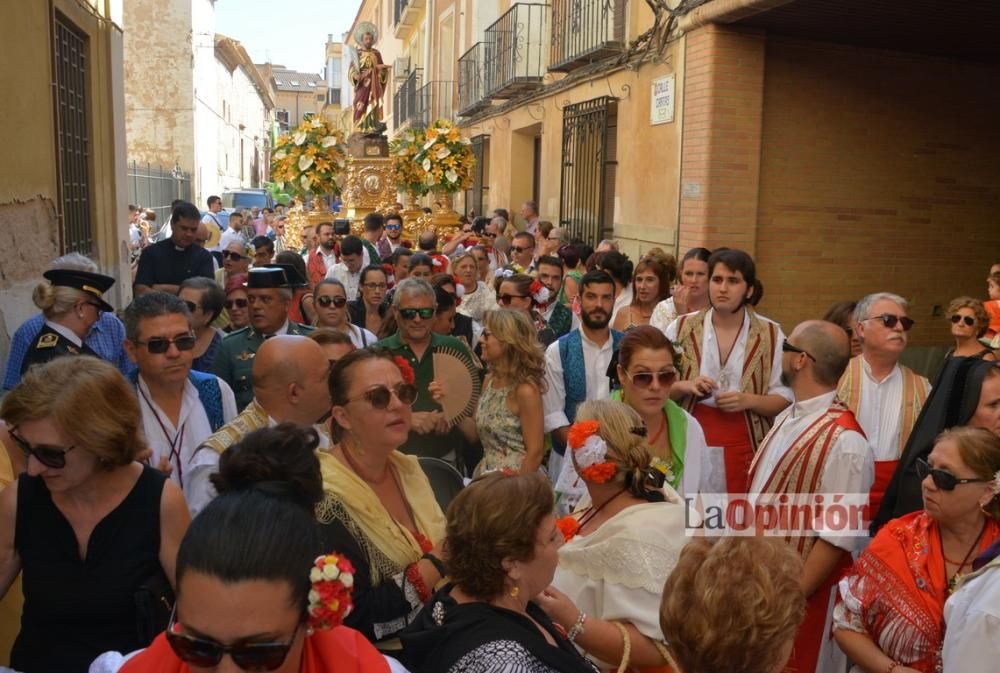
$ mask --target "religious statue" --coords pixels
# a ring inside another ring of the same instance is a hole
[[[351,58],[349,77],[354,88],[353,111],[353,122],[354,130],[367,134],[379,134],[384,131],[382,99],[385,93],[390,66],[384,64],[380,52],[374,47],[378,39],[378,30],[372,23],[367,21],[359,24],[352,35],[359,49],[348,46]]]

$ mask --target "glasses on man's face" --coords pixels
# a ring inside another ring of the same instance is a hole
[[[632,373],[625,371],[626,375],[629,379],[637,388],[642,389],[648,388],[653,384],[654,376],[660,388],[664,388],[671,387],[676,380],[677,376],[676,368],[668,368],[655,372],[638,372]]]
[[[991,479],[973,478],[960,479],[946,470],[933,468],[929,464],[924,458],[918,458],[916,462],[916,469],[919,479],[924,480],[929,474],[935,486],[944,491],[952,491],[959,485],[971,483],[985,483]]]
[[[26,458],[31,455],[43,465],[50,468],[59,469],[64,467],[66,462],[66,453],[77,447],[71,446],[66,448],[43,445],[32,446],[23,438],[12,429],[7,432],[18,446],[25,454]]]
[[[883,314],[876,316],[870,316],[864,320],[879,320],[887,329],[894,329],[897,324],[901,324],[903,331],[908,331],[914,326],[915,322],[910,318],[906,316],[899,316],[891,314]]]
[[[498,234],[489,232],[484,232],[484,236],[488,238],[496,238]]]
[[[176,605],[165,633],[168,643],[178,658],[195,667],[202,668],[213,668],[217,666],[224,655],[228,654],[236,665],[244,671],[272,671],[281,667],[285,660],[301,624],[297,625],[289,641],[260,643],[254,642],[226,646],[216,641],[198,638],[181,633],[176,622]]]
[[[137,345],[146,347],[149,353],[154,354],[162,354],[167,352],[172,343],[179,351],[188,351],[193,349],[196,342],[196,337],[192,334],[188,334],[169,339],[161,337],[154,337],[145,342],[141,341],[136,342]]]
[[[392,225],[388,224],[384,226],[387,231],[397,231],[401,229],[402,228],[398,225]]]
[[[316,298],[316,302],[323,308],[328,308],[331,304],[336,308],[341,308],[345,306],[347,302],[346,297],[334,296],[321,296]]]
[[[511,251],[518,254],[533,250],[533,247],[527,247],[511,246]]]
[[[954,324],[958,324],[960,322],[964,322],[965,325],[971,327],[975,325],[975,319],[971,316],[963,316],[959,314],[955,314],[950,317],[950,321]]]
[[[222,256],[224,260],[229,259],[235,262],[239,262],[245,259],[249,259],[247,257],[237,252],[227,250],[222,252]]]
[[[374,387],[357,397],[349,399],[348,403],[360,400],[367,400],[375,410],[383,410],[387,408],[391,401],[391,396],[395,395],[398,400],[404,405],[409,406],[413,404],[418,394],[416,385],[403,382],[398,384],[392,389],[384,385],[379,385]]]
[[[248,304],[247,299],[240,298],[236,299],[230,299],[226,300],[224,305],[226,309],[231,310],[235,307],[236,308],[243,309],[247,308]]]
[[[527,298],[527,295],[514,295],[505,293],[498,295],[498,299],[499,303],[505,306],[509,306],[515,298]]]
[[[803,354],[815,362],[816,362],[816,358],[811,354],[803,349],[800,348],[789,343],[787,339],[785,339],[782,344],[782,352],[789,352],[797,354]]]
[[[364,283],[363,285],[366,289],[374,291],[375,290],[385,290],[388,284],[384,283],[368,282],[370,283]]]
[[[428,320],[434,317],[435,312],[434,308],[403,308],[398,310],[401,318],[408,321],[413,320],[418,316],[423,320]]]

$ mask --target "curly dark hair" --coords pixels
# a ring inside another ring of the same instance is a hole
[[[549,481],[539,471],[523,475],[511,475],[500,472],[492,472],[474,481],[459,493],[448,508],[445,548],[448,552],[450,577],[461,590],[477,600],[489,601],[504,593],[507,577],[503,564],[504,559],[528,562],[534,557],[538,527],[554,510],[554,495]]]

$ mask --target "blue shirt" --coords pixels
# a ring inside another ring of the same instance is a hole
[[[123,347],[125,336],[124,324],[112,313],[102,312],[97,322],[93,326],[83,342],[102,358],[117,366],[120,371],[127,376],[135,369],[135,365],[128,357]],[[3,385],[3,390],[12,390],[20,383],[22,362],[34,339],[43,328],[45,321],[43,314],[38,314],[29,319],[17,328],[12,338]]]

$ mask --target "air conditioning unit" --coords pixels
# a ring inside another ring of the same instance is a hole
[[[392,72],[392,76],[397,83],[405,80],[409,72],[409,59],[404,57],[399,57],[394,60]]]

